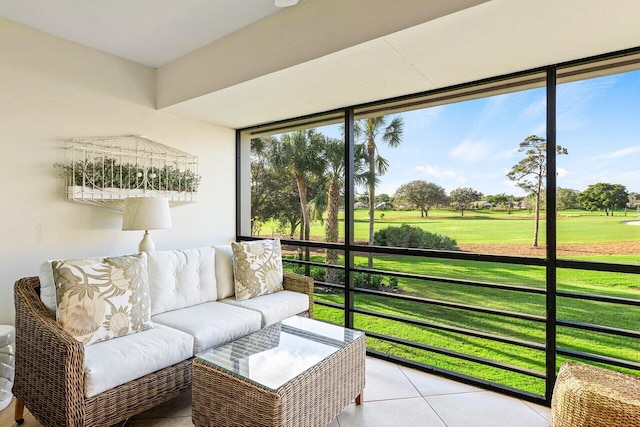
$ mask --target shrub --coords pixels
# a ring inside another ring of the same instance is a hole
[[[448,237],[434,233],[427,232],[419,227],[412,226],[405,224],[396,228],[391,226],[378,231],[374,235],[374,244],[380,246],[385,246],[409,248],[452,250],[454,251],[459,249],[455,240]]]
[[[77,161],[70,164],[61,164],[57,163],[53,166],[62,169],[62,175],[68,179],[70,184],[80,186],[86,186],[99,189],[106,188],[161,190],[193,192],[197,192],[201,177],[190,170],[182,170],[170,165],[159,167],[152,166],[145,169],[138,164],[124,163],[118,163],[116,159],[108,157],[97,157],[92,160]],[[148,179],[144,180],[145,172]]]

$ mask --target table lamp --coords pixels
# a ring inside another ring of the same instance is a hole
[[[149,235],[149,230],[162,229],[168,229],[172,226],[168,199],[159,197],[134,197],[125,199],[123,217],[122,230],[145,230],[144,236],[138,247],[139,252],[151,252],[155,250],[155,246]]]

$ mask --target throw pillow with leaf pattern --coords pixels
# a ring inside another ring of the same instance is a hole
[[[280,240],[260,240],[249,242],[232,242],[234,279],[236,300],[243,300],[283,290],[283,273]]]
[[[136,255],[105,258],[98,262],[78,260],[64,261],[53,261],[52,266],[56,288],[57,306],[57,320],[61,327],[79,341],[86,345],[145,330],[152,327],[150,320],[150,301],[146,253]]]

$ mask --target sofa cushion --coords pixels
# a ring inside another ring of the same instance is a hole
[[[105,258],[97,263],[87,264],[83,261],[53,261],[52,266],[57,298],[57,321],[63,329],[87,346],[94,343],[142,331],[152,327],[150,321],[148,276],[146,266],[146,253],[137,255]]]
[[[233,252],[230,244],[228,245],[217,245],[213,246],[215,253],[215,257],[216,277],[218,293],[218,301],[228,297],[234,296],[235,292],[233,270]]]
[[[206,247],[197,249],[160,251],[148,253],[148,262],[149,278],[151,297],[151,314],[153,315],[194,305],[209,301],[215,301],[218,297],[215,273],[215,261],[213,248]]]
[[[237,300],[243,300],[283,290],[283,273],[281,251],[279,240],[260,240],[249,242],[232,242],[235,288],[235,296]]]
[[[139,333],[101,342],[85,348],[85,396],[90,397],[148,374],[175,364],[187,359],[193,355],[193,337],[182,332],[159,325],[154,325],[154,328]]]
[[[220,302],[253,310],[260,312],[262,319],[262,327],[276,323],[289,317],[303,312],[309,310],[309,297],[303,293],[284,290],[276,293],[265,295],[255,298],[239,301],[232,297],[224,299]]]
[[[181,309],[158,314],[152,317],[153,324],[160,324],[183,331],[195,337],[193,350],[195,354],[231,341],[261,329],[261,316],[259,312],[213,301]]]

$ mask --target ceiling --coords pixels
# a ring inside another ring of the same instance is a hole
[[[273,0],[64,0],[0,0],[0,16],[40,30],[150,67],[157,68],[203,46],[284,9],[276,8]]]
[[[618,0],[611,2],[596,0],[491,0],[401,30],[378,36],[276,69],[187,96],[183,99],[160,106],[164,110],[234,128],[240,128],[448,86],[614,51],[640,46],[640,3],[636,0]],[[186,64],[191,52],[212,42],[223,43],[222,37],[231,33],[241,34],[268,20],[284,32],[289,18],[301,19],[320,7],[329,8],[347,7],[356,0],[307,0],[287,9],[277,9],[270,0],[0,0],[0,15],[41,30],[130,60],[163,70],[181,62]],[[380,8],[356,13],[387,14],[390,3],[376,1]],[[204,70],[211,78],[216,74]],[[306,16],[310,23],[315,16]]]

